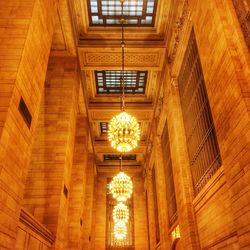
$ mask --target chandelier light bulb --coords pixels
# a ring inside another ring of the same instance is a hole
[[[127,206],[127,205],[124,204],[120,202],[121,203],[119,203],[114,207],[113,212],[113,219],[115,223],[121,221],[126,223],[128,221],[129,215],[129,210]]]
[[[130,198],[133,190],[133,184],[131,178],[123,172],[119,172],[116,176],[114,176],[112,181],[109,185],[109,188],[114,198],[119,202],[123,202]]]
[[[124,111],[112,118],[111,122],[109,124],[108,136],[110,143],[111,141],[111,146],[120,152],[128,152],[137,147],[138,143],[138,141],[140,138],[140,130],[139,125],[135,117],[134,117]]]
[[[127,234],[127,227],[125,223],[120,221],[120,222],[115,223],[114,228],[114,235],[117,240],[124,240],[126,238]]]

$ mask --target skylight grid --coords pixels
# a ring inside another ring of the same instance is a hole
[[[121,155],[119,154],[105,154],[104,156],[104,160],[120,160]],[[122,155],[122,160],[136,160],[136,154],[125,154],[127,155]]]
[[[108,122],[100,122],[101,135],[102,134],[107,134],[108,128]]]
[[[114,70],[112,71],[95,71],[96,83],[97,93],[100,94],[116,93],[118,94],[122,92],[121,80],[122,78],[122,71]],[[124,87],[125,93],[144,94],[145,92],[146,83],[147,77],[147,71],[124,71]]]
[[[108,25],[113,26],[121,26],[120,20],[122,16],[122,10],[120,0],[88,0],[89,17],[90,25],[95,26],[104,26]],[[154,26],[155,15],[156,13],[157,0],[126,0],[124,3],[123,15],[126,20],[126,26]]]

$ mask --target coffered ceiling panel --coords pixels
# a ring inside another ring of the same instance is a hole
[[[121,48],[92,48],[82,47],[78,49],[79,53],[80,65],[83,70],[119,70],[121,67],[122,58],[121,53]],[[125,70],[140,70],[142,69],[147,70],[162,70],[163,62],[165,58],[165,48],[125,48]]]
[[[115,26],[119,26],[120,13],[119,15],[119,6],[114,7],[119,0],[112,1],[112,3],[101,4],[108,1],[96,0],[75,0],[69,2],[73,13],[73,20],[78,32],[79,45],[92,44],[107,44],[108,41],[115,44],[119,44],[120,34],[120,27],[113,27]],[[133,44],[150,44],[156,46],[164,44],[167,37],[165,37],[169,22],[169,16],[171,16],[171,1],[161,0],[138,0],[132,1],[128,0],[126,4],[127,4],[126,11],[127,26],[125,30],[125,40],[127,40]],[[93,3],[92,10],[89,3]],[[140,26],[140,32],[138,32],[138,26]],[[149,27],[142,27],[144,26],[151,26]],[[90,16],[89,13],[93,13]],[[109,24],[106,24],[108,20]],[[116,13],[116,15],[112,15]]]
[[[88,114],[90,114],[90,118],[89,116],[91,122],[96,121],[100,122],[103,121],[110,121],[114,116],[119,114],[121,112],[119,108],[117,108],[117,111],[111,110],[98,110],[92,111]],[[128,113],[136,117],[139,122],[142,121],[146,121],[151,120],[153,115],[153,111],[151,110],[126,110]]]

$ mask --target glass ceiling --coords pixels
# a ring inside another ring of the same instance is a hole
[[[120,0],[88,0],[88,6],[90,26],[119,26],[121,25],[120,21],[122,16],[121,9],[121,5]],[[154,26],[155,17],[157,4],[157,0],[126,0],[124,3],[124,16],[126,20],[126,26]]]
[[[104,160],[120,160],[120,154],[105,154],[104,156]],[[125,154],[127,155],[122,155],[122,159],[125,160],[136,160],[136,154]]]
[[[100,122],[101,135],[102,134],[107,134],[108,128],[108,122]]]
[[[106,94],[111,93],[118,94],[122,92],[121,81],[122,71],[116,70],[113,70],[109,71],[95,71],[96,85],[98,95],[99,94]],[[125,93],[138,94],[144,94],[145,92],[146,83],[147,79],[147,71],[124,71]]]

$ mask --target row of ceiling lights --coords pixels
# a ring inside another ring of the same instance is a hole
[[[140,130],[139,125],[136,118],[125,112],[125,94],[124,87],[125,89],[124,76],[124,57],[125,55],[124,50],[125,46],[124,37],[124,27],[123,8],[124,0],[120,0],[121,4],[122,14],[121,24],[122,28],[122,39],[121,43],[122,55],[122,70],[121,85],[122,89],[121,102],[121,113],[114,117],[109,124],[108,133],[110,143],[111,141],[111,146],[122,154],[128,152],[137,147],[137,144],[140,137]],[[126,174],[122,170],[122,157],[121,155],[120,171],[112,180],[109,186],[110,191],[113,196],[118,202],[113,210],[114,232],[114,236],[116,241],[121,242],[126,240],[127,232],[127,225],[129,217],[129,209],[125,202],[131,197],[133,190],[133,184],[131,178]]]

